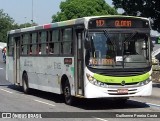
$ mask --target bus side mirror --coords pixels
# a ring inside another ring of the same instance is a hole
[[[85,44],[84,42],[85,46],[84,44],[85,49],[90,49],[91,47],[91,43],[88,38],[85,38]]]

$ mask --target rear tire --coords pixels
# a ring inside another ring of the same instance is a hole
[[[24,73],[22,78],[22,82],[23,90],[25,94],[29,94],[29,88],[28,81],[28,77],[27,73]]]
[[[71,90],[70,85],[68,80],[67,80],[64,85],[64,87],[63,91],[65,103],[68,105],[73,105],[73,97],[71,95]]]

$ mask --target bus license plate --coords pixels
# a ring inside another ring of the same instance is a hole
[[[128,89],[118,89],[117,92],[119,94],[128,94]]]

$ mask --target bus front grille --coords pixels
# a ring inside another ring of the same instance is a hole
[[[125,92],[121,93],[119,93],[118,89],[109,89],[108,92],[109,95],[129,95],[136,94],[137,93],[137,89],[128,89],[126,93]]]

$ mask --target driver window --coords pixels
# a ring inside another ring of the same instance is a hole
[[[115,56],[115,49],[114,44],[110,39],[106,38],[107,37],[103,34],[99,33],[95,34],[95,32],[92,37],[91,35],[91,42],[92,48],[91,47],[92,51],[91,50],[92,57],[97,58],[114,58]]]
[[[104,41],[106,41],[103,36],[102,34],[95,34],[92,36],[93,44],[94,42],[94,46],[93,49],[94,47],[94,52],[93,57],[101,58],[106,55],[106,42]]]

